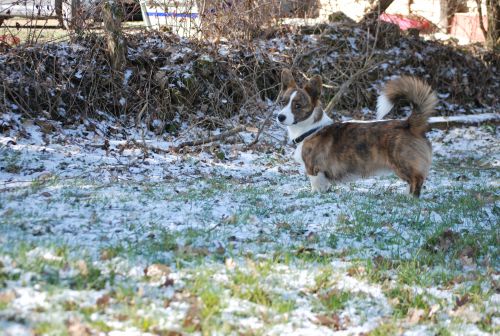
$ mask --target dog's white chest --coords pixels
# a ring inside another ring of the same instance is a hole
[[[305,164],[302,157],[302,152],[303,142],[301,142],[297,147],[294,152],[294,153],[293,157],[296,162],[300,164],[303,169],[305,168]]]

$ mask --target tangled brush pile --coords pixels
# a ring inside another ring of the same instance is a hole
[[[216,43],[185,40],[168,33],[153,32],[128,35],[127,65],[123,73],[112,73],[106,54],[104,37],[94,34],[89,34],[71,43],[59,43],[11,48],[0,56],[0,89],[4,96],[0,103],[0,112],[14,111],[31,118],[48,118],[70,123],[90,117],[98,118],[103,115],[110,114],[129,120],[161,121],[162,129],[173,120],[204,116],[222,122],[227,118],[243,113],[250,114],[260,100],[274,99],[279,92],[279,73],[284,66],[304,75],[298,81],[319,72],[325,80],[324,95],[325,105],[351,76],[358,76],[337,101],[334,111],[356,117],[372,118],[378,92],[382,83],[392,76],[410,74],[424,78],[437,91],[442,102],[439,113],[443,115],[471,113],[478,108],[498,108],[500,102],[497,94],[500,90],[500,56],[482,51],[460,50],[455,47],[402,34],[390,24],[382,24],[376,28],[363,26],[353,23],[337,23],[292,31],[292,28],[280,28],[265,38],[255,39],[247,43],[220,41]]]

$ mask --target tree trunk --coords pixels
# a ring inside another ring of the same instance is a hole
[[[482,31],[485,38],[485,43],[487,47],[491,49],[495,49],[499,47],[500,41],[500,3],[496,0],[486,0],[487,20],[487,27],[485,27],[483,20],[482,4],[482,0],[476,0],[477,7],[478,10],[480,27]]]
[[[444,33],[448,33],[449,31],[449,17],[448,4],[449,0],[440,0],[440,16],[439,23],[438,27],[440,31]]]
[[[479,22],[480,28],[485,38],[486,40],[487,38],[487,31],[484,25],[483,19],[482,6],[482,0],[476,0],[477,8],[479,16]]]
[[[500,39],[500,2],[497,0],[486,0],[487,14],[487,22],[486,47],[493,49],[499,47]]]
[[[362,22],[370,21],[372,20],[376,20],[379,16],[382,13],[395,1],[393,0],[380,0],[375,3],[367,14],[366,13],[361,21]]]
[[[104,25],[104,30],[107,41],[107,50],[110,63],[113,70],[120,72],[123,70],[126,62],[126,54],[127,48],[125,38],[124,38],[121,26],[121,20],[118,13],[118,6],[114,0],[108,0],[103,3],[102,13]]]

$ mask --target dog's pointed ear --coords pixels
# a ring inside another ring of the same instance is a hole
[[[322,88],[322,79],[320,75],[314,75],[308,82],[305,86],[304,89],[310,96],[314,104],[315,103],[320,99]]]
[[[286,89],[296,87],[296,83],[293,77],[292,72],[288,69],[283,69],[281,75],[282,89],[283,93]]]

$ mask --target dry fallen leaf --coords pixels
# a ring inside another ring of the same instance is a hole
[[[331,315],[317,315],[316,318],[321,325],[328,327],[335,330],[339,330],[341,329],[341,325],[340,318],[337,314],[333,314]]]
[[[96,303],[97,305],[98,306],[102,308],[108,306],[111,298],[110,297],[108,294],[104,294],[104,295],[97,299]]]
[[[81,259],[76,262],[76,266],[80,274],[85,277],[86,276],[88,275],[88,267],[86,261],[82,259]]]
[[[199,330],[201,326],[200,323],[200,310],[199,306],[197,302],[193,302],[190,306],[186,314],[185,318],[183,322],[183,327],[188,328],[192,328],[196,330]]]
[[[361,275],[365,274],[366,272],[366,271],[365,267],[361,266],[353,266],[355,267],[351,267],[347,270],[347,274],[352,277],[352,276]]]
[[[170,274],[170,269],[168,266],[161,264],[152,264],[144,270],[144,274],[148,277],[153,278],[161,278],[162,276],[166,276]]]
[[[126,314],[117,314],[119,315],[115,315],[115,318],[119,321],[123,321],[121,322],[129,320],[130,317]]]
[[[436,314],[439,310],[440,309],[440,305],[439,304],[435,304],[431,306],[428,316],[429,318]]]
[[[455,301],[455,305],[456,304],[454,309],[456,310],[458,308],[470,302],[470,297],[467,293],[461,297],[456,297]]]
[[[72,336],[89,336],[92,334],[91,331],[88,326],[84,325],[78,318],[70,318],[70,319],[66,321],[67,330],[69,335]]]
[[[104,261],[106,260],[110,260],[112,258],[113,254],[112,252],[106,249],[105,249],[103,250],[102,250],[100,255],[100,259]]]
[[[425,315],[425,311],[422,309],[418,309],[410,309],[408,312],[408,322],[411,324],[415,324],[419,322],[424,316]]]
[[[463,305],[465,306],[461,306],[454,310],[450,312],[451,317],[452,316],[461,318],[467,321],[472,323],[476,323],[480,321],[482,317],[480,313],[474,310],[474,308],[470,305]]]
[[[400,302],[399,298],[395,297],[396,298],[389,299],[389,303],[394,306],[398,305]]]
[[[14,292],[10,290],[7,291],[1,292],[0,293],[0,303],[4,304],[8,304],[16,298],[16,296]]]

